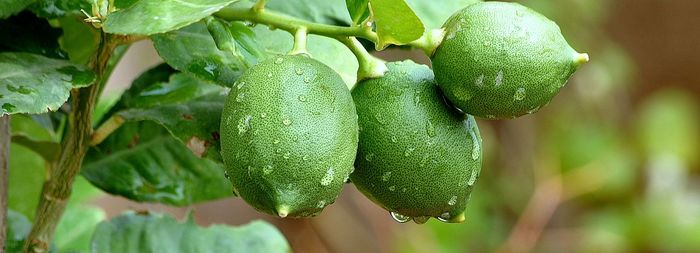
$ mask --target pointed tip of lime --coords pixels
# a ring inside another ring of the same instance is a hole
[[[289,212],[289,207],[282,205],[277,207],[277,213],[280,218],[284,218],[288,216]]]
[[[588,54],[586,53],[577,53],[574,58],[574,62],[575,62],[577,66],[579,66],[585,63],[589,62],[590,58]]]
[[[466,214],[465,216],[466,211],[464,211],[459,214],[453,217],[449,220],[449,222],[454,223],[461,223],[465,221],[466,219]]]

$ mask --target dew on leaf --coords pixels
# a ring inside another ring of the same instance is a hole
[[[411,220],[411,217],[405,216],[395,212],[390,212],[392,218],[396,221],[400,223],[405,223]]]

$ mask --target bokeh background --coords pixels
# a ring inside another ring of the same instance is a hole
[[[460,224],[446,224],[432,219],[425,225],[395,223],[388,213],[370,202],[350,184],[346,185],[341,197],[318,217],[310,219],[282,219],[258,213],[240,199],[233,198],[197,205],[191,208],[172,208],[160,205],[140,204],[118,197],[102,195],[92,203],[106,209],[110,218],[128,209],[146,209],[169,212],[181,218],[192,209],[197,222],[204,225],[216,223],[244,224],[254,219],[264,219],[276,225],[285,235],[296,252],[700,252],[700,55],[700,0],[524,0],[519,2],[541,12],[558,23],[563,33],[577,50],[590,53],[592,61],[583,66],[552,103],[536,114],[505,121],[479,121],[485,148],[485,163],[468,208],[467,222]],[[139,42],[131,48],[111,79],[107,94],[124,89],[141,71],[162,62],[148,42]],[[427,64],[427,59],[418,52],[393,49],[376,55],[388,60],[410,58]]]

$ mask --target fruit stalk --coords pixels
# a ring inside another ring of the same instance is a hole
[[[36,212],[36,218],[25,244],[23,252],[47,252],[56,227],[65,209],[72,190],[72,184],[81,167],[82,161],[89,147],[92,131],[92,116],[97,98],[102,87],[106,82],[109,70],[108,63],[115,48],[119,43],[118,37],[102,33],[101,40],[98,50],[91,60],[89,67],[96,73],[96,78],[93,84],[85,88],[75,89],[71,92],[72,102],[72,110],[69,116],[69,124],[67,132],[62,142],[59,157],[49,165],[47,176]]]
[[[382,60],[375,57],[368,53],[360,42],[354,37],[338,37],[337,40],[344,44],[350,49],[357,59],[359,64],[356,83],[366,79],[382,77],[387,70],[388,70],[385,64]]]
[[[7,205],[9,173],[9,160],[10,130],[9,121],[11,120],[9,115],[0,116],[0,252],[5,248],[6,230]]]

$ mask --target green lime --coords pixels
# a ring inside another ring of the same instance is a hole
[[[303,217],[315,215],[335,200],[352,170],[358,142],[357,117],[350,93],[340,76],[330,68],[316,60],[300,55],[290,56],[280,56],[260,62],[245,72],[231,89],[222,115],[221,134],[222,157],[235,192],[259,211],[286,217]]]
[[[482,159],[481,138],[474,117],[459,112],[446,103],[435,83],[433,73],[427,66],[414,63],[410,61],[387,63],[389,71],[381,78],[365,80],[357,84],[352,93],[357,108],[360,137],[357,157],[355,161],[356,170],[351,175],[352,183],[370,199],[390,212],[396,221],[405,222],[412,219],[417,223],[424,223],[431,217],[448,222],[462,222],[465,218],[464,212],[473,187],[479,176]]]
[[[588,55],[578,53],[567,43],[556,24],[537,12],[516,3],[494,2],[481,2],[469,6],[457,12],[445,24],[445,38],[432,56],[432,61],[437,83],[451,102],[463,111],[476,116],[488,118],[510,118],[535,112],[545,105],[554,97],[580,65],[588,61]]]

